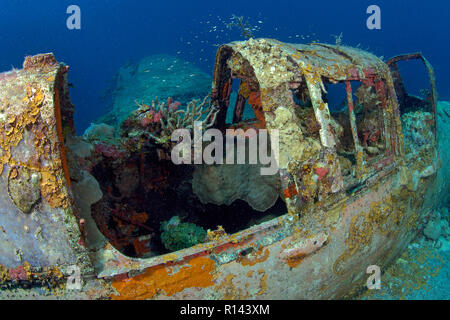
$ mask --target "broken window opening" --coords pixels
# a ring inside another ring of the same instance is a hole
[[[401,57],[390,64],[399,105],[400,114],[402,125],[404,148],[407,162],[412,162],[416,158],[420,157],[420,169],[431,164],[434,153],[432,149],[435,143],[435,133],[436,129],[434,103],[435,98],[433,95],[433,83],[430,84],[428,72],[433,72],[427,69],[427,62],[419,55],[412,55],[410,60]],[[419,162],[415,161],[416,165]]]
[[[359,140],[364,151],[365,160],[369,162],[374,159],[380,156],[382,157],[386,150],[385,130],[383,112],[384,102],[380,94],[386,96],[386,87],[381,85],[383,92],[377,90],[375,86],[364,83],[352,81],[352,88],[353,100],[355,104],[354,111],[358,136]]]
[[[328,103],[331,117],[330,124],[335,134],[337,155],[341,166],[341,172],[344,180],[344,184],[348,190],[361,183],[368,175],[364,175],[362,165],[373,168],[379,159],[386,156],[387,147],[386,149],[385,130],[383,110],[385,106],[387,93],[383,81],[379,81],[377,86],[375,82],[367,81],[362,82],[356,81],[339,82],[335,83],[328,81],[325,84],[328,94],[322,99]],[[354,124],[352,127],[352,117],[354,117]]]
[[[333,83],[328,81],[324,83],[328,93],[323,97],[323,101],[327,103],[330,111],[331,119],[330,124],[333,128],[336,142],[336,150],[341,169],[341,173],[344,181],[344,185],[348,188],[352,187],[358,183],[356,171],[357,162],[355,144],[351,125],[346,86],[344,82]]]
[[[254,124],[254,127],[259,128],[265,128],[265,120],[262,108],[259,89],[255,88],[255,85],[249,85],[247,81],[237,78],[232,79],[232,91],[230,95],[229,104],[227,109],[226,124],[229,127],[243,123],[248,124]]]
[[[310,138],[320,141],[320,125],[316,118],[308,89],[303,77],[303,79],[300,83],[291,84],[291,91],[293,95],[293,99],[295,104],[295,111],[296,115],[299,120],[301,127],[303,135]]]
[[[416,59],[405,61],[399,61],[391,66],[392,73],[393,77],[399,104],[400,114],[402,115],[406,113],[418,111],[432,113],[432,96],[427,71],[422,62]]]

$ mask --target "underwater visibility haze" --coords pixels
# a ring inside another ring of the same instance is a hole
[[[449,135],[450,126],[449,3],[442,1],[287,1],[239,1],[45,0],[2,0],[0,11],[0,176],[0,299],[236,299],[450,299]]]

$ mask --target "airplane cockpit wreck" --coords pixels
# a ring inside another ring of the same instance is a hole
[[[366,51],[346,46],[315,43],[309,45],[284,43],[271,39],[252,39],[220,46],[217,53],[211,94],[203,100],[194,100],[185,107],[176,101],[142,101],[136,96],[136,109],[125,118],[115,132],[108,126],[98,123],[82,136],[76,136],[73,120],[74,107],[69,99],[67,77],[69,68],[50,54],[27,57],[23,69],[0,74],[0,205],[0,285],[5,295],[16,288],[26,288],[21,294],[42,294],[42,287],[52,294],[68,297],[104,299],[327,299],[349,297],[358,292],[366,282],[366,269],[373,264],[385,269],[404,249],[415,236],[429,213],[436,207],[442,182],[436,136],[436,92],[433,68],[420,53],[394,57],[386,63]],[[429,88],[423,98],[408,94],[398,66],[411,60],[422,61],[429,77]],[[71,287],[75,276],[81,278],[76,289]]]

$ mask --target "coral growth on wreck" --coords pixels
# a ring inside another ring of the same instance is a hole
[[[191,247],[197,244],[204,242],[207,235],[206,231],[203,228],[192,223],[181,223],[181,222],[177,215],[168,221],[161,222],[161,230],[162,231],[161,239],[164,245],[168,250],[175,251]]]
[[[433,122],[433,118],[432,114],[428,112],[417,111],[415,112],[410,112],[402,115],[402,126],[404,129],[404,139],[405,151],[407,154],[412,152],[416,153],[422,148],[427,145],[434,143],[433,131],[431,128]]]
[[[210,97],[206,96],[202,101],[198,100],[193,100],[189,102],[186,108],[181,108],[181,103],[170,98],[165,102],[161,102],[157,99],[152,101],[151,105],[135,102],[138,108],[128,120],[124,122],[122,128],[128,126],[132,123],[138,123],[143,134],[154,140],[158,144],[166,147],[170,145],[171,137],[173,132],[178,129],[185,129],[193,131],[195,122],[200,122],[203,129],[210,128],[215,122],[218,109],[210,104]]]

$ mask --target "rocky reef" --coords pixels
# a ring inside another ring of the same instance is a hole
[[[450,162],[450,134],[449,136],[450,128],[450,102],[446,101],[439,101],[437,108],[437,127],[438,149],[441,163],[440,164],[440,168],[438,172],[438,176],[439,184],[443,186],[440,191],[438,196],[441,202],[444,206],[449,204],[450,198],[450,193],[448,192],[450,189],[450,181],[444,177],[449,177],[450,171],[450,166],[448,165]]]
[[[114,79],[112,89],[106,94],[112,97],[112,109],[98,121],[117,127],[129,116],[130,112],[136,109],[135,100],[144,101],[151,101],[158,97],[160,101],[166,101],[170,97],[186,106],[191,100],[205,97],[210,92],[211,84],[211,77],[190,63],[176,57],[168,55],[156,55],[143,58],[137,63],[128,63],[121,67]]]
[[[438,209],[432,212],[423,226],[422,231],[408,246],[399,258],[387,269],[382,278],[381,290],[368,290],[355,299],[379,300],[384,299],[394,300],[403,299],[411,300],[424,299],[449,299],[448,285],[450,270],[448,263],[450,255],[450,230],[449,197],[450,183],[443,178],[448,175],[450,156],[450,138],[448,134],[450,127],[450,102],[444,101],[439,101],[437,107],[437,125],[438,149],[441,162],[438,171],[438,178],[441,189],[437,190],[436,198],[438,202]],[[405,114],[402,120],[403,124],[414,130],[409,130],[410,134],[405,137],[405,147],[412,151],[419,151],[424,139],[430,138],[430,131],[422,129],[427,126],[426,120],[430,117],[428,112],[423,113],[412,111]]]

